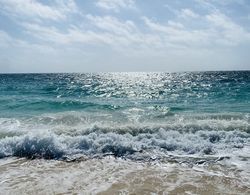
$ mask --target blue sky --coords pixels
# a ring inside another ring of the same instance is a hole
[[[227,70],[250,70],[250,0],[244,0],[111,0],[0,0],[0,72],[96,72],[119,71],[165,71],[169,72],[178,71]]]

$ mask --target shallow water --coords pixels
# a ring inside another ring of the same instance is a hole
[[[250,194],[249,181],[249,177],[241,170],[234,166],[227,166],[227,161],[221,161],[220,163],[207,165],[196,165],[190,166],[186,164],[170,163],[149,162],[145,163],[110,157],[106,157],[102,159],[83,159],[77,162],[70,162],[50,160],[44,160],[8,159],[0,160],[1,194],[7,194],[11,192],[11,194],[75,194],[138,194]]]
[[[240,72],[207,72],[185,73],[111,73],[89,74],[16,74],[0,75],[0,173],[3,178],[0,188],[7,193],[40,193],[88,192],[108,194],[117,193],[146,194],[152,192],[160,194],[168,192],[174,194],[212,194],[222,193],[231,194],[249,193],[250,177],[250,72],[245,70]],[[51,183],[50,188],[44,187]]]

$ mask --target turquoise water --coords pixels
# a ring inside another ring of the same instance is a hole
[[[112,155],[136,160],[155,159],[161,159],[170,155],[181,156],[194,156],[204,158],[216,156],[226,156],[241,152],[244,157],[244,151],[249,149],[250,141],[250,71],[228,72],[160,73],[110,73],[88,74],[0,74],[0,158],[15,156],[33,158],[62,159],[66,156],[84,155],[90,157]]]

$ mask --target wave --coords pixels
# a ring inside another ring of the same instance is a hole
[[[149,111],[153,109],[154,117],[157,111],[168,113],[170,109],[164,108],[151,108],[146,111],[138,108],[130,108],[117,112],[77,112],[77,111],[57,113],[48,113],[31,117],[11,118],[0,118],[0,158],[12,156],[31,158],[62,159],[68,156],[81,155],[85,155],[91,158],[95,156],[112,155],[120,157],[138,160],[139,159],[144,160],[152,158],[155,156],[160,159],[171,154],[178,155],[194,155],[198,156],[231,155],[232,151],[240,151],[244,148],[250,148],[250,123],[249,114],[230,113],[179,115],[169,115],[165,118],[152,118],[148,117],[143,119],[139,117],[146,115],[151,116]]]
[[[85,155],[91,157],[96,156],[111,155],[133,159],[141,158],[146,159],[155,155],[161,158],[169,154],[184,155],[195,155],[199,156],[210,155],[218,155],[222,154],[229,155],[233,151],[241,150],[242,148],[250,146],[250,136],[247,132],[233,131],[198,131],[194,133],[183,133],[171,130],[169,131],[162,128],[158,132],[152,133],[141,133],[137,135],[133,135],[129,133],[124,134],[120,134],[112,132],[104,133],[98,132],[94,132],[84,135],[71,136],[63,134],[59,135],[49,131],[46,131],[34,133],[29,133],[19,136],[7,137],[0,139],[0,157],[2,158],[12,156],[31,158],[62,159],[66,156],[81,155]]]
[[[117,108],[117,106],[105,104],[101,104],[89,102],[78,100],[68,100],[62,99],[64,100],[57,99],[53,99],[49,100],[49,99],[44,100],[40,99],[36,100],[37,99],[31,99],[26,101],[22,99],[23,100],[18,101],[18,99],[13,105],[13,101],[7,102],[7,100],[2,100],[0,101],[4,102],[4,108],[9,109],[22,109],[22,108],[34,110],[44,109],[46,110],[50,109],[51,110],[66,109],[70,108],[75,110],[76,109],[80,109],[87,108],[91,107],[101,109],[109,109],[113,110],[113,109]]]
[[[231,113],[223,114],[207,114],[177,115],[177,114],[168,116],[165,118],[160,118],[155,113],[151,115],[151,112],[146,112],[140,109],[128,109],[121,112],[78,112],[74,111],[68,112],[45,114],[31,117],[15,118],[0,118],[0,138],[8,136],[26,134],[24,133],[48,130],[57,134],[64,134],[73,136],[82,135],[86,135],[94,132],[97,133],[111,133],[124,134],[128,133],[134,136],[144,133],[148,133],[150,134],[159,132],[160,129],[164,129],[168,131],[177,131],[181,133],[194,133],[198,131],[240,131],[250,133],[250,119],[248,114],[229,114]],[[152,117],[152,115],[157,117]]]

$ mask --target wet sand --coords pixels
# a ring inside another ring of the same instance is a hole
[[[210,165],[192,165],[175,163],[145,162],[135,162],[128,160],[110,157],[106,157],[101,159],[82,159],[81,161],[71,162],[38,159],[34,160],[11,158],[0,159],[0,194],[98,194],[102,195],[119,194],[212,194],[250,194],[250,187],[249,175],[243,170],[238,169],[236,166],[228,166],[223,162]]]

